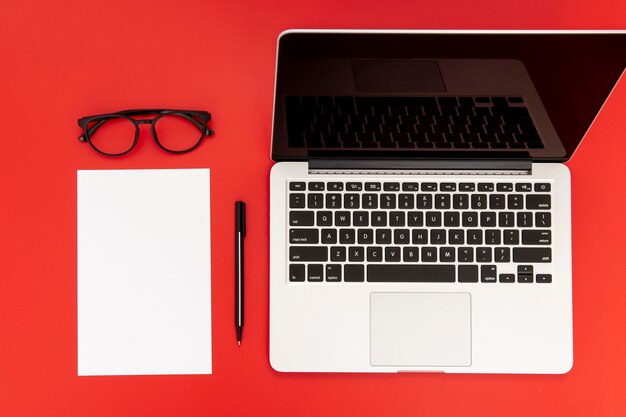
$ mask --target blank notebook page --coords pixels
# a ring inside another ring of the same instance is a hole
[[[102,170],[77,171],[78,217],[78,375],[210,374],[212,370],[211,329],[210,204],[209,190],[210,174],[208,169],[177,169],[173,170]]]

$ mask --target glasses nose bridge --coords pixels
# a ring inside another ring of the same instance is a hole
[[[147,124],[148,125],[152,125],[154,120],[155,119],[135,119],[136,124],[139,125],[143,125]]]

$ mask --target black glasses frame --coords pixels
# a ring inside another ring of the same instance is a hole
[[[136,109],[134,110],[127,110],[104,114],[83,117],[78,120],[78,125],[82,128],[84,133],[77,138],[81,142],[88,142],[94,150],[100,154],[107,156],[121,156],[127,154],[132,151],[138,142],[140,131],[139,126],[143,124],[150,124],[153,138],[158,146],[163,150],[170,153],[179,154],[190,152],[199,146],[205,136],[209,136],[215,133],[207,125],[211,118],[211,114],[205,111],[193,110],[149,109]],[[165,115],[176,115],[184,118],[194,124],[199,130],[201,134],[195,145],[188,149],[182,150],[172,150],[167,148],[159,141],[155,126],[157,121]],[[132,145],[128,150],[118,153],[106,153],[97,148],[91,141],[91,137],[101,125],[102,126],[106,121],[118,118],[127,119],[135,125],[135,137]],[[157,115],[150,119],[136,119],[132,116],[149,115],[153,114]],[[90,128],[88,124],[95,122]]]

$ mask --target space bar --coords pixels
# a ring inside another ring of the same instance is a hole
[[[452,265],[373,265],[371,264],[367,266],[367,282],[455,282],[455,267]]]

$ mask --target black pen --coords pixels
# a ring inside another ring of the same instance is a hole
[[[243,317],[244,299],[243,295],[244,265],[243,261],[244,253],[243,239],[246,233],[245,206],[245,202],[237,201],[235,204],[235,286],[235,319],[238,347],[241,344],[242,332],[244,322]]]

